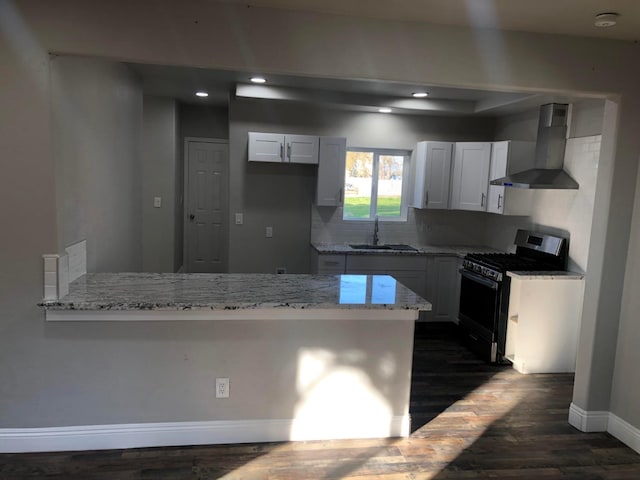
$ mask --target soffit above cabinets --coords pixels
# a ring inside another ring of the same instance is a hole
[[[367,112],[376,112],[382,106],[391,108],[394,113],[415,115],[496,116],[516,113],[533,109],[544,103],[570,103],[576,99],[569,96],[542,95],[531,93],[491,91],[357,79],[342,79],[269,74],[267,84],[257,85],[248,82],[253,72],[229,71],[190,67],[128,63],[129,67],[141,78],[145,94],[177,98],[180,102],[222,106],[226,106],[231,98],[272,100],[315,105],[333,109]],[[417,90],[425,90],[429,92],[428,98],[414,98],[410,95]],[[194,93],[199,90],[206,90],[210,95],[206,98],[197,98]]]

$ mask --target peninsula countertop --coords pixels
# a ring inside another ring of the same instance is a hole
[[[231,274],[192,274],[112,273],[95,273],[82,276],[70,284],[69,294],[57,300],[49,300],[39,303],[48,311],[204,311],[222,311],[268,309],[342,309],[387,310],[431,310],[431,304],[388,275]]]

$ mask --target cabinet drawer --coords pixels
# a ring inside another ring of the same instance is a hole
[[[355,270],[389,271],[389,270],[404,271],[412,271],[419,270],[424,271],[426,268],[426,256],[420,256],[370,255],[349,255],[347,258],[347,272]]]
[[[336,273],[340,274],[345,272],[345,255],[320,255],[318,258],[318,273]]]

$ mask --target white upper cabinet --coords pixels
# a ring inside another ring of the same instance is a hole
[[[318,164],[319,160],[318,154],[319,152],[319,136],[299,135],[285,135],[284,141],[285,143],[285,147],[286,161],[291,163],[314,164]]]
[[[493,143],[491,155],[491,162],[489,180],[493,180],[531,168],[534,160],[535,142],[502,141]],[[525,189],[517,189],[500,186],[488,185],[488,195],[487,212],[509,215],[526,215],[530,213],[530,208],[532,191]]]
[[[249,132],[248,151],[248,160],[255,162],[299,163],[308,164],[318,164],[319,136],[253,132]]]
[[[437,142],[425,141],[417,143],[415,157],[416,166],[413,208],[444,209],[449,208],[449,198],[451,171],[453,143],[448,142]]]
[[[342,137],[320,137],[319,146],[319,158],[317,182],[316,197],[316,205],[321,206],[339,206],[343,205],[344,193],[346,150],[346,138]]]
[[[487,196],[491,155],[491,142],[457,142],[454,147],[454,155],[452,181],[451,209],[485,211],[487,207]]]
[[[256,162],[284,162],[284,134],[266,133],[248,132],[248,160]]]

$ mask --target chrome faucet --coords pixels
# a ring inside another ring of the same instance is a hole
[[[378,216],[376,215],[374,223],[373,239],[372,240],[373,245],[378,245],[379,239],[378,233],[379,229],[378,220]]]

